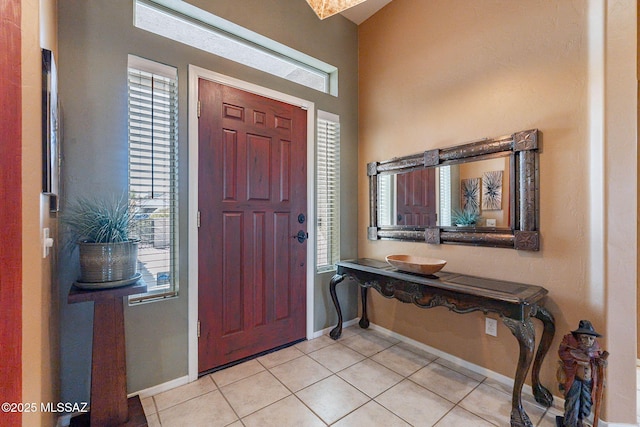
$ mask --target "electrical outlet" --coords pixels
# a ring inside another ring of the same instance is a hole
[[[492,318],[486,317],[485,320],[485,333],[492,336],[497,337],[497,320]]]

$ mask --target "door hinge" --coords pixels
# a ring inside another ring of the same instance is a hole
[[[201,324],[199,320],[198,319],[197,326],[197,337],[200,338],[201,334]]]
[[[201,216],[200,211],[197,211],[197,228],[200,228],[201,224]]]
[[[201,101],[198,101],[197,106],[197,117],[199,118],[201,114]]]

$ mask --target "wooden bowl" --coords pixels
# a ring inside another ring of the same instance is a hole
[[[426,275],[431,275],[442,269],[446,264],[445,260],[430,258],[408,255],[390,255],[386,257],[386,261],[393,266],[400,270]]]

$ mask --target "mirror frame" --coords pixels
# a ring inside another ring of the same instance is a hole
[[[367,170],[369,180],[370,224],[368,228],[368,240],[393,240],[425,242],[431,244],[463,244],[481,246],[511,248],[519,250],[538,251],[540,247],[539,218],[539,172],[538,168],[539,130],[531,129],[491,139],[487,138],[469,143],[441,149],[435,149],[412,155],[400,157],[385,161],[368,163]],[[446,226],[428,227],[396,226],[380,226],[378,222],[378,176],[383,175],[402,173],[429,167],[434,167],[487,159],[510,156],[510,228],[482,227],[452,227]]]

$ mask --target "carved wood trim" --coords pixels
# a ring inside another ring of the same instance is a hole
[[[369,214],[370,218],[370,227],[376,228],[377,226],[378,196],[377,198],[378,182],[378,175],[370,175],[369,180],[370,180],[369,191],[369,206],[370,210]]]
[[[535,153],[531,151],[522,151],[519,156],[520,162],[519,169],[520,197],[519,202],[520,230],[525,231],[532,231],[536,230],[537,218],[537,169]]]
[[[440,244],[440,228],[436,227],[430,227],[425,230],[425,241],[426,243],[435,244]]]
[[[339,339],[342,329],[342,315],[335,288],[336,284],[348,277],[361,287],[362,306],[362,315],[359,324],[362,328],[370,327],[367,311],[367,289],[372,288],[378,291],[383,297],[413,304],[424,309],[443,306],[456,313],[466,313],[477,311],[497,313],[516,338],[519,345],[519,354],[511,400],[511,426],[521,427],[532,426],[522,404],[522,389],[532,361],[533,365],[531,377],[534,396],[537,402],[547,407],[553,404],[553,396],[539,381],[539,371],[554,336],[555,328],[553,316],[544,307],[547,290],[538,286],[482,278],[455,273],[441,272],[433,276],[425,276],[410,274],[389,267],[385,262],[367,259],[337,262],[337,273],[331,280],[329,288],[338,316],[338,324],[330,333],[331,338]],[[535,343],[536,336],[532,321],[533,316],[543,323],[543,330],[540,343],[534,357]]]
[[[422,153],[396,158],[387,161],[377,162],[376,173],[377,174],[393,173],[410,171],[416,169],[420,169],[425,167],[425,158],[423,153]]]
[[[378,238],[378,228],[376,227],[369,227],[368,230],[368,239],[371,240],[377,240]]]
[[[538,150],[538,133],[536,129],[518,132],[513,134],[514,144],[513,151],[521,151]]]
[[[539,232],[535,231],[524,231],[516,230],[514,233],[514,245],[515,249],[533,251],[538,251],[540,247],[540,239]]]
[[[377,230],[377,237],[381,239],[392,240],[414,241],[421,242],[425,240],[425,234],[424,230],[417,229],[413,229],[389,230],[384,228],[370,227]]]
[[[434,149],[434,150],[425,151],[424,154],[424,165],[425,167],[434,166],[438,165],[440,160],[440,154],[438,149]]]
[[[377,172],[378,163],[376,162],[372,162],[367,164],[367,174],[368,176],[372,176],[377,175],[378,171]]]
[[[455,243],[473,245],[478,245],[496,247],[514,247],[514,236],[512,233],[504,232],[482,232],[478,231],[474,232],[450,231],[441,231],[441,237],[442,241],[448,243]]]

